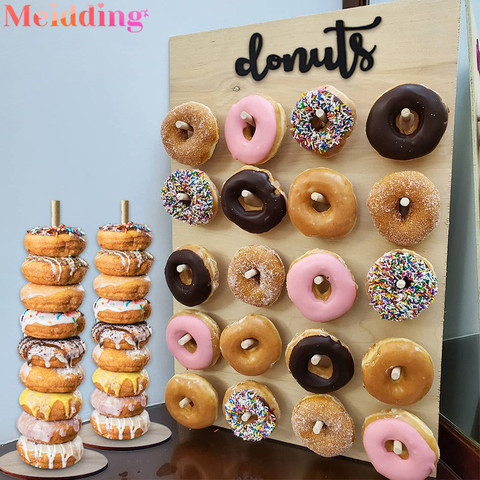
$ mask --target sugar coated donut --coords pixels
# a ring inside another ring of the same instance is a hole
[[[25,335],[43,339],[62,339],[75,336],[81,333],[85,326],[85,320],[83,315],[80,311],[76,311],[61,313],[51,313],[41,312],[34,310],[26,310],[20,318],[20,323],[22,330]]]
[[[384,237],[391,242],[403,246],[410,246],[421,242],[437,226],[440,216],[440,197],[438,189],[427,177],[417,171],[404,171],[391,173],[373,185],[368,197],[367,204],[375,226]]]
[[[231,291],[236,297],[246,303],[259,307],[264,307],[272,305],[279,297],[282,291],[285,280],[285,271],[283,263],[279,256],[274,250],[262,245],[250,245],[239,249],[235,254],[229,265],[227,279]]]
[[[331,457],[344,454],[352,445],[355,437],[354,424],[353,420],[339,400],[333,396],[326,394],[321,395],[311,395],[304,398],[297,403],[294,408],[292,413],[291,420],[293,431],[302,444],[319,455],[326,457]]]
[[[216,187],[205,172],[198,170],[176,170],[167,179],[164,184],[161,195],[161,200],[167,213],[175,219],[194,225],[206,224],[212,220],[216,214],[219,202],[218,193]]]
[[[67,420],[78,414],[82,407],[82,397],[80,391],[76,390],[74,392],[62,393],[45,393],[39,392],[25,388],[19,398],[20,405],[25,412],[37,418],[48,422],[53,421]]]
[[[210,108],[203,104],[191,101],[182,104],[170,110],[162,122],[161,131],[161,136],[164,147],[168,155],[173,159],[183,164],[193,166],[201,165],[210,159],[214,151],[219,139],[219,130],[216,118]]]
[[[52,421],[47,422],[36,418],[24,412],[17,418],[17,428],[21,435],[28,440],[35,442],[47,444],[61,444],[73,440],[77,435],[81,427],[81,420],[79,416],[75,416],[68,420]]]
[[[354,362],[349,348],[338,339],[324,330],[320,329],[308,329],[296,334],[287,346],[285,354],[287,368],[295,379],[304,389],[313,393],[328,393],[339,389],[346,385],[352,378],[354,373]]]
[[[90,422],[94,431],[101,436],[109,439],[118,440],[127,440],[137,438],[145,434],[148,430],[150,426],[150,420],[148,412],[145,410],[138,415],[126,417],[117,417],[104,415],[94,409],[90,418]]]
[[[216,363],[220,355],[219,339],[220,335],[220,330],[216,322],[210,317],[204,313],[194,310],[184,310],[173,315],[170,319],[166,329],[166,336],[167,346],[169,350],[178,362],[182,364],[185,368],[197,370],[208,368]]]
[[[239,170],[224,183],[221,193],[221,203],[224,214],[230,220],[244,230],[253,233],[265,233],[280,223],[287,211],[287,197],[279,183],[268,170],[261,169],[251,166],[246,166]],[[251,199],[253,194],[262,203],[262,207],[256,207]]]
[[[78,336],[65,339],[54,340],[54,339],[47,340],[27,336],[21,340],[18,347],[18,351],[22,359],[31,365],[49,368],[58,368],[75,366],[81,359],[85,352],[86,346],[82,339]]]
[[[150,302],[146,299],[142,298],[138,300],[113,300],[100,297],[94,303],[93,308],[96,319],[103,322],[115,324],[132,324],[144,321],[146,319],[151,315],[151,307]]]
[[[95,292],[100,296],[112,300],[120,300],[124,301],[133,300],[139,300],[144,298],[149,292],[151,281],[148,275],[134,276],[118,276],[99,274],[94,280],[93,285]]]
[[[36,310],[47,313],[70,312],[78,309],[82,302],[85,294],[84,288],[79,284],[61,286],[43,285],[34,284],[29,282],[21,288],[20,296],[21,300],[27,309]]]
[[[289,190],[288,205],[288,212],[290,219],[296,228],[306,236],[316,236],[324,238],[336,238],[345,236],[352,230],[356,222],[356,199],[351,182],[345,176],[338,172],[327,168],[313,168],[304,171],[294,179]]]
[[[377,99],[371,108],[367,119],[366,128],[367,137],[371,145],[383,157],[400,160],[407,160],[424,156],[433,151],[441,139],[446,129],[448,121],[448,108],[437,93],[423,85],[415,84],[403,84],[388,90]]]
[[[56,469],[68,467],[78,462],[83,457],[83,442],[78,435],[74,440],[59,444],[47,444],[29,441],[26,437],[21,436],[17,442],[17,450],[21,459],[26,463],[37,468],[48,469]]]
[[[290,298],[306,319],[318,322],[325,322],[333,320],[343,315],[352,307],[357,295],[357,287],[354,277],[341,257],[334,253],[326,250],[315,249],[308,252],[292,262],[287,275],[287,291]]]
[[[414,318],[430,305],[438,290],[438,281],[432,265],[424,258],[412,251],[404,249],[387,252],[378,259],[368,272],[366,280],[366,289],[370,299],[370,304],[383,319],[398,321]]]
[[[80,257],[48,257],[29,254],[26,258],[22,265],[22,272],[27,281],[37,284],[50,285],[68,285],[80,283],[83,279],[88,269],[88,263]]]
[[[92,376],[92,380],[96,388],[109,395],[117,397],[128,397],[138,395],[145,391],[149,383],[149,377],[147,371],[144,369],[137,372],[115,372],[97,368]]]
[[[418,401],[426,395],[431,387],[434,375],[433,362],[428,352],[420,345],[406,338],[386,338],[372,345],[363,356],[362,363],[362,377],[365,388],[372,396],[385,403],[396,405],[409,405]]]
[[[220,347],[222,355],[235,370],[243,375],[250,376],[255,376],[264,373],[272,367],[280,358],[282,349],[282,344],[280,336],[275,326],[267,317],[260,315],[250,314],[235,322],[230,324],[222,331],[220,339]]]
[[[437,443],[431,430],[416,416],[404,410],[392,409],[373,414],[366,418],[362,430],[363,444],[368,457],[377,472],[391,480],[423,480],[432,474],[438,461],[440,453]],[[398,449],[399,454],[394,451],[395,445]]]
[[[356,113],[355,104],[344,94],[330,85],[324,85],[316,89],[304,93],[297,103],[292,113],[290,130],[295,140],[304,148],[325,157],[329,157],[339,152],[343,147],[346,140],[350,135],[356,122]]]
[[[154,256],[149,252],[145,250],[122,251],[120,250],[110,250],[102,248],[96,255],[94,262],[98,270],[102,273],[107,275],[136,276],[147,274],[153,264]]]
[[[93,408],[103,415],[115,417],[129,417],[139,415],[144,411],[148,400],[148,396],[145,392],[135,396],[125,397],[115,397],[107,394],[97,389],[95,389],[90,398],[90,401]]]
[[[223,409],[226,420],[235,436],[247,441],[260,441],[270,436],[275,428],[280,417],[280,410],[277,402],[273,394],[266,386],[254,381],[248,380],[231,387],[226,391],[223,400]]]
[[[284,136],[286,128],[286,119],[283,107],[271,98],[263,95],[249,95],[231,106],[225,120],[225,140],[232,157],[246,164],[260,164],[266,162],[276,154]],[[245,112],[252,120],[254,126],[249,124],[245,118]]]
[[[99,231],[97,233],[97,242],[102,249],[127,251],[144,250],[149,247],[152,241],[152,235],[151,230],[147,225],[130,222],[125,224],[109,224],[99,227]]]
[[[21,368],[19,374],[20,379],[27,388],[40,392],[49,393],[66,393],[75,391],[84,379],[84,369],[80,364],[73,367],[55,368],[48,368],[37,366],[30,366],[25,362]]]
[[[217,263],[209,251],[200,245],[188,244],[177,248],[172,252],[167,260],[164,271],[166,282],[170,291],[177,301],[189,307],[196,306],[205,303],[213,294],[218,287],[219,273]]]
[[[179,423],[191,429],[198,429],[207,427],[213,424],[217,417],[218,405],[218,395],[216,391],[208,381],[202,377],[193,373],[188,372],[175,375],[168,381],[165,391],[165,404],[171,416]]]
[[[27,231],[24,241],[25,248],[29,254],[52,257],[59,257],[76,256],[83,252],[86,246],[86,237],[83,231],[79,228],[67,226],[63,224],[55,227],[51,226],[41,227],[36,227]]]
[[[121,350],[119,349],[103,348],[98,345],[93,349],[92,357],[97,366],[105,370],[116,372],[136,372],[141,370],[146,366],[150,359],[151,355],[147,346],[140,349]]]
[[[119,325],[100,322],[96,322],[91,332],[94,341],[102,347],[112,349],[119,349],[124,350],[139,349],[145,346],[148,342],[152,334],[152,328],[145,322],[141,322],[129,325]]]

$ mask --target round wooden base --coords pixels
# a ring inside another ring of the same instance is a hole
[[[171,438],[172,434],[171,430],[167,427],[161,424],[151,422],[149,430],[143,435],[135,439],[129,440],[114,440],[105,438],[97,434],[93,429],[90,423],[87,423],[82,426],[82,439],[85,446],[87,447],[106,450],[133,450],[147,448],[159,445],[167,441]]]
[[[66,468],[53,470],[36,468],[23,462],[16,450],[8,453],[0,457],[0,471],[9,476],[22,479],[75,479],[84,478],[99,473],[106,469],[108,465],[108,461],[106,457],[100,453],[85,448],[83,457],[78,463]]]

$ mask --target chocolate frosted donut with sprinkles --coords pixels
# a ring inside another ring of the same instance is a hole
[[[337,89],[329,85],[324,85],[316,89],[304,93],[297,103],[292,113],[290,130],[295,140],[304,148],[325,157],[329,157],[339,152],[343,147],[346,140],[350,135],[356,122],[356,111],[354,102]]]
[[[218,193],[217,189],[206,173],[200,170],[176,170],[167,179],[164,184],[161,194],[161,200],[167,213],[174,218],[192,225],[198,225],[205,224],[211,221],[215,215],[218,209]]]
[[[401,321],[415,318],[430,305],[438,291],[438,281],[432,266],[426,259],[410,250],[403,249],[388,252],[378,259],[367,274],[366,283],[366,289],[370,300],[370,304],[382,318],[394,321]]]

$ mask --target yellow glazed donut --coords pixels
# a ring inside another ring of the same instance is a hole
[[[136,276],[115,276],[100,274],[95,279],[93,284],[95,292],[101,297],[111,300],[119,300],[123,301],[143,299],[148,293],[150,288],[151,282],[148,275]]]
[[[149,252],[145,250],[122,251],[120,250],[110,250],[102,248],[97,254],[94,261],[95,265],[100,272],[107,275],[120,276],[138,276],[147,274],[153,264],[154,256]]]
[[[92,380],[97,389],[109,395],[117,397],[128,397],[138,395],[145,391],[149,382],[149,377],[147,371],[144,369],[137,372],[116,372],[108,371],[97,367],[92,377]]]
[[[88,263],[80,257],[49,257],[33,255],[29,254],[22,265],[22,272],[27,281],[35,284],[48,285],[68,285],[81,283],[88,269]]]
[[[262,374],[271,368],[274,363],[278,361],[281,355],[282,344],[279,333],[274,325],[266,316],[251,314],[229,325],[222,331],[220,339],[220,348],[223,356],[232,367],[238,372],[247,376],[254,376]]]
[[[20,323],[23,333],[27,336],[43,339],[64,339],[70,337],[75,337],[83,331],[85,326],[85,320],[83,315],[80,311],[75,311],[60,313],[47,313],[34,310],[26,310],[22,315],[20,319]]]
[[[95,432],[100,435],[106,438],[116,440],[127,440],[137,438],[146,433],[149,429],[150,423],[148,412],[144,410],[141,414],[135,416],[125,417],[116,417],[103,415],[96,410],[94,410],[90,418],[90,422]]]
[[[149,247],[152,241],[152,236],[150,228],[147,225],[137,224],[130,222],[126,224],[107,224],[99,228],[97,235],[97,242],[102,249],[117,250],[125,251],[144,250]]]
[[[48,368],[37,366],[30,366],[25,362],[21,368],[19,373],[20,379],[27,388],[40,392],[49,393],[66,393],[75,391],[84,379],[84,369],[80,364],[73,367],[57,368]]]
[[[71,312],[78,309],[82,302],[85,294],[84,288],[80,284],[61,286],[39,285],[31,283],[27,283],[21,290],[20,295],[21,300],[27,309],[35,310],[48,313],[67,312]]]
[[[92,356],[95,363],[101,368],[105,370],[117,372],[136,372],[141,370],[146,366],[150,359],[150,352],[148,348],[144,347],[140,349],[134,349],[124,350],[107,348],[103,348],[97,345],[94,349]]]
[[[56,227],[49,226],[43,227],[38,227],[28,230],[24,240],[24,246],[28,253],[34,255],[52,257],[58,257],[77,256],[82,253],[86,246],[86,238],[83,231],[75,227],[64,226],[63,224]]]
[[[48,421],[55,421],[66,420],[71,418],[78,414],[82,407],[82,397],[80,391],[76,390],[68,393],[45,393],[39,392],[25,388],[19,398],[19,402],[23,410],[30,415],[41,420]]]

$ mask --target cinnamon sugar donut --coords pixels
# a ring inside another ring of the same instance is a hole
[[[117,250],[125,251],[144,250],[149,247],[152,241],[152,236],[150,228],[147,225],[137,224],[130,222],[126,224],[107,224],[99,228],[97,235],[97,242],[102,249]]]
[[[151,313],[151,306],[149,301],[143,298],[138,300],[112,300],[100,297],[95,302],[93,308],[95,316],[99,321],[114,324],[134,324],[143,321],[149,317]]]
[[[92,377],[92,380],[97,389],[109,395],[117,397],[129,397],[138,395],[145,391],[149,383],[149,377],[147,371],[144,369],[137,372],[116,372],[108,371],[97,367]]]
[[[24,246],[28,253],[33,255],[53,257],[58,257],[77,256],[82,253],[86,246],[86,238],[84,232],[79,228],[67,226],[63,224],[55,227],[52,226],[38,227],[28,230],[24,240]]]
[[[405,246],[415,245],[425,239],[438,223],[440,216],[440,197],[438,189],[425,175],[415,171],[403,171],[389,174],[373,185],[368,197],[367,204],[375,226],[387,240],[398,245]],[[400,202],[408,204],[403,206]]]
[[[183,164],[193,166],[201,165],[210,159],[213,154],[216,145],[219,139],[219,131],[217,122],[215,116],[209,107],[198,102],[190,101],[177,106],[169,111],[162,123],[161,130],[161,136],[164,147],[168,155],[173,159]],[[176,125],[179,121],[187,124],[193,132],[190,135],[188,130],[178,128]]]
[[[80,311],[76,311],[61,313],[51,313],[41,312],[34,310],[26,310],[22,315],[20,319],[20,323],[23,333],[28,336],[43,339],[62,339],[70,337],[74,337],[82,332],[85,326],[85,320],[83,315]]]
[[[80,391],[76,390],[72,392],[64,393],[46,393],[36,391],[26,388],[20,395],[19,400],[19,404],[25,412],[41,420],[48,421],[57,421],[69,419],[78,414],[82,407],[82,397]]]
[[[139,300],[144,298],[148,293],[150,288],[151,282],[148,275],[136,276],[128,276],[130,277],[99,274],[94,280],[93,286],[95,291],[99,296],[112,300],[121,300],[125,301],[132,300]]]
[[[92,356],[95,363],[102,369],[115,372],[137,372],[141,370],[146,366],[150,359],[150,351],[146,346],[140,349],[120,350],[108,348],[103,348],[98,345],[94,349]]]
[[[127,417],[116,417],[103,415],[95,409],[90,418],[90,422],[94,431],[101,436],[114,440],[127,440],[137,438],[146,433],[149,429],[150,423],[148,412],[145,410],[139,415]]]
[[[228,284],[233,294],[239,299],[246,303],[259,307],[264,307],[272,305],[278,298],[282,291],[285,280],[285,271],[283,263],[278,254],[273,250],[265,246],[259,245],[250,245],[239,249],[235,254],[230,263],[227,278]]]
[[[97,322],[94,326],[91,333],[94,341],[102,347],[110,349],[119,349],[123,350],[140,349],[146,345],[151,337],[152,331],[151,327],[145,322],[141,322],[129,325],[118,325],[101,322]]]
[[[79,284],[61,286],[43,285],[39,285],[31,283],[27,283],[21,290],[20,295],[21,300],[27,309],[35,310],[48,313],[66,312],[70,312],[78,309],[82,302],[85,294],[84,288]]]
[[[97,389],[95,389],[90,398],[91,406],[102,415],[121,418],[139,415],[144,411],[148,400],[148,396],[145,392],[135,396],[125,397],[117,397],[109,395]]]
[[[35,284],[50,285],[68,285],[81,283],[88,269],[88,263],[80,257],[48,257],[29,254],[26,258],[22,265],[22,272],[27,281]]]
[[[122,251],[120,250],[110,250],[102,248],[96,255],[94,262],[98,270],[102,273],[107,275],[128,276],[138,276],[147,274],[153,264],[154,256],[149,252],[145,250]]]
[[[73,440],[77,435],[81,427],[81,420],[79,416],[75,416],[70,419],[55,421],[47,421],[40,420],[24,412],[23,412],[17,420],[17,430],[28,440],[35,442],[47,444],[61,444]]]
[[[20,379],[27,388],[40,392],[47,393],[66,393],[75,391],[82,382],[84,378],[84,369],[80,364],[73,367],[55,368],[48,368],[37,366],[30,366],[25,362],[21,368],[19,374]]]

